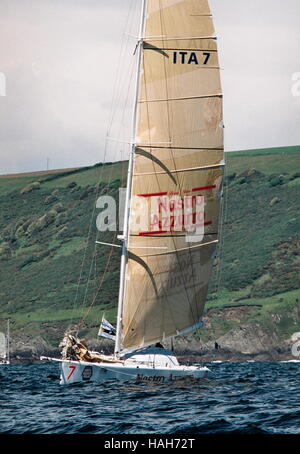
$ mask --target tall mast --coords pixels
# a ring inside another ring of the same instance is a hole
[[[7,360],[9,363],[10,359],[10,327],[9,320],[8,318],[7,325]]]
[[[142,6],[139,35],[136,50],[137,55],[136,60],[136,70],[135,93],[135,99],[132,125],[133,129],[132,134],[132,141],[128,167],[127,180],[124,215],[123,236],[119,238],[122,240],[122,250],[120,274],[120,280],[118,304],[117,327],[116,331],[115,354],[121,351],[121,346],[122,318],[125,286],[126,267],[128,259],[128,248],[129,228],[130,206],[132,183],[134,158],[135,156],[135,137],[136,133],[137,111],[140,75],[140,68],[142,56],[143,37],[144,35],[145,17],[146,5],[147,0],[142,0]]]

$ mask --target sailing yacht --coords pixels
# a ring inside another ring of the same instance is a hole
[[[136,51],[136,90],[133,120],[133,139],[128,168],[123,235],[118,237],[122,251],[116,333],[107,324],[104,333],[115,341],[115,353],[110,356],[88,351],[87,346],[69,334],[63,341],[63,358],[54,360],[60,363],[62,384],[86,381],[104,381],[111,379],[148,381],[160,383],[184,377],[200,378],[210,376],[208,367],[180,365],[174,353],[162,347],[165,340],[191,332],[200,327],[218,240],[219,220],[224,164],[222,100],[217,44],[208,0],[143,0],[141,4],[141,19]],[[147,214],[148,224],[138,222],[141,215],[136,206],[140,204]]]
[[[9,319],[7,322],[7,332],[5,337],[5,334],[1,332],[0,335],[0,365],[6,364],[10,364],[10,351],[9,346],[10,330]]]

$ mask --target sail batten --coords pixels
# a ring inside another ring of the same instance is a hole
[[[166,41],[175,40],[198,40],[211,39],[215,40],[218,38],[215,36],[201,36],[183,37],[184,36],[170,37],[169,37],[162,36],[153,38],[149,37],[143,38],[151,41],[160,40],[162,39]]]
[[[217,164],[208,166],[203,166],[191,168],[176,169],[168,170],[168,172],[173,173],[189,171],[201,170],[205,170],[213,168],[223,167],[226,164],[222,163]],[[161,171],[162,172],[157,172],[139,173],[135,173],[135,176],[148,175],[155,175],[165,173]]]
[[[178,253],[176,252],[180,251],[189,250],[195,248],[197,248],[209,245],[214,243],[218,243],[218,240],[214,240],[206,243],[200,244],[199,244],[195,246],[191,246],[188,248],[184,248],[168,251],[160,253],[143,255],[141,254],[140,253],[140,257],[158,257],[162,255]]]
[[[191,148],[185,147],[179,147],[174,146],[170,147],[171,146],[165,147],[154,144],[156,143],[147,143],[149,144],[143,143],[136,143],[136,150],[139,148],[149,148],[149,147],[155,150],[157,148],[161,148],[177,150],[185,150],[183,149],[190,150],[210,150],[224,151],[224,148],[222,147],[197,147],[189,147]]]
[[[184,97],[172,98],[159,99],[147,100],[140,100],[139,103],[150,102],[155,102],[174,101],[192,99],[209,98],[213,98],[217,97],[218,98],[222,98],[222,94],[219,93],[217,94],[204,95]]]
[[[222,95],[217,45],[208,0],[148,0],[140,70],[140,87],[137,102],[137,117],[134,164],[133,168],[128,245],[128,256],[122,318],[122,349],[137,348],[195,329],[201,321],[218,238],[219,215],[224,166]],[[166,249],[160,252],[148,251],[151,247]]]

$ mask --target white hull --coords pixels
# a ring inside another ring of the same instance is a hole
[[[198,379],[208,377],[210,372],[208,368],[204,367],[184,366],[179,366],[172,368],[154,368],[143,366],[129,366],[116,364],[98,363],[93,363],[64,360],[60,362],[60,372],[61,370],[60,381],[61,384],[70,384],[80,382],[105,382],[109,380],[116,380],[142,382],[164,383],[177,380],[177,379],[190,377]]]
[[[10,364],[10,361],[8,360],[0,360],[0,365],[6,365]]]
[[[69,384],[81,382],[105,382],[109,380],[115,380],[141,382],[164,383],[171,382],[179,379],[188,378],[200,379],[209,377],[211,372],[207,367],[179,365],[176,357],[164,350],[158,352],[153,349],[131,355],[119,362],[100,362],[94,363],[82,361],[68,360],[62,360],[51,358],[42,357],[41,359],[45,359],[58,361],[60,365],[60,384]]]

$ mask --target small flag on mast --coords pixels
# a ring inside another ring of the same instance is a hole
[[[115,333],[116,335],[116,330],[103,316],[101,321],[99,330],[98,334],[99,336],[113,340],[117,339],[116,338]]]

